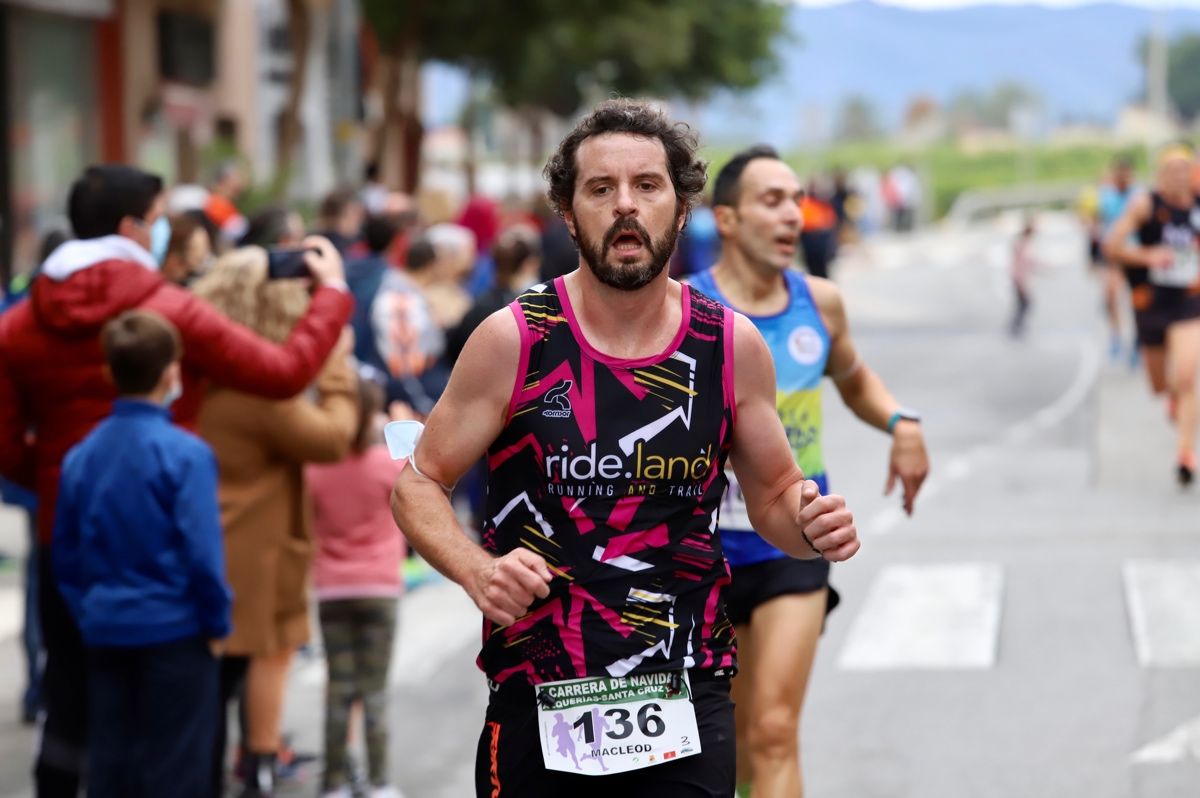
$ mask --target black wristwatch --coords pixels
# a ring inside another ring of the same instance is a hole
[[[887,423],[887,433],[892,434],[895,426],[899,421],[904,420],[920,423],[921,419],[920,414],[913,410],[905,408],[899,408],[892,414]]]

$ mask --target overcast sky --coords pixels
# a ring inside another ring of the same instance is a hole
[[[1056,7],[1073,6],[1092,4],[1096,0],[874,0],[880,4],[898,6],[923,10],[958,7],[974,5],[1040,5]],[[1182,8],[1200,8],[1200,0],[1114,0],[1118,4],[1155,7]],[[792,0],[798,5],[812,7],[839,4],[850,0]]]

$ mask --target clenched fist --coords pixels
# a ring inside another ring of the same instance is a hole
[[[546,562],[539,554],[524,548],[518,548],[500,557],[490,559],[475,572],[464,587],[472,599],[486,618],[502,626],[510,625],[525,614],[535,598],[544,598],[549,595],[549,584],[553,576]]]
[[[844,497],[834,494],[820,496],[817,484],[809,479],[804,483],[801,493],[801,507],[797,517],[797,525],[811,547],[825,559],[834,562],[847,560],[859,550],[860,544],[852,513],[846,508]]]

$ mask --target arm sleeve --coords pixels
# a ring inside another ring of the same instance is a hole
[[[192,366],[214,381],[237,390],[273,399],[285,399],[296,395],[311,383],[335,344],[353,309],[353,300],[347,292],[329,287],[321,287],[314,293],[307,314],[297,323],[284,345],[278,345],[259,337],[251,330],[229,319],[203,300],[192,297],[186,309],[187,324],[180,325],[184,340],[184,358]]]
[[[10,365],[4,355],[4,347],[0,345],[0,475],[20,485],[32,488],[34,483],[33,451],[27,436],[28,421],[11,373]]]
[[[69,477],[70,469],[64,466],[56,508],[51,553],[54,578],[59,591],[77,624],[81,624],[83,589],[83,574],[81,558],[81,536],[73,492]]]
[[[337,462],[347,455],[357,426],[358,418],[358,404],[354,373],[347,359],[339,357],[331,361],[321,374],[316,384],[317,399],[314,403],[303,396],[267,407],[261,422],[261,432],[270,448],[288,458],[300,462]]]
[[[174,509],[174,520],[184,539],[190,576],[191,592],[198,604],[198,613],[204,634],[211,638],[223,638],[229,634],[231,627],[231,592],[225,580],[225,563],[218,497],[217,463],[211,450],[198,448],[185,462],[178,487]]]

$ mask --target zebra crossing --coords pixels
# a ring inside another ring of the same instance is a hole
[[[995,668],[1004,606],[1005,576],[1002,565],[983,562],[884,565],[878,572],[854,617],[836,658],[837,668],[850,671],[976,669]],[[1200,560],[1165,560],[1133,559],[1125,561],[1113,587],[1124,592],[1126,617],[1119,621],[1128,625],[1132,649],[1130,656],[1144,668],[1200,667]],[[457,656],[479,638],[478,611],[458,586],[442,581],[414,593],[402,603],[393,679],[394,684],[418,683],[435,672],[448,657]],[[19,585],[0,585],[0,641],[18,637],[22,630],[25,594]],[[323,668],[307,669],[301,678],[309,684],[321,680]]]
[[[975,669],[996,667],[1004,600],[1004,569],[995,563],[966,563],[898,564],[884,566],[874,579],[864,603],[854,618],[837,658],[838,668],[849,671]],[[1130,654],[1142,668],[1200,667],[1200,560],[1135,560],[1124,561],[1119,577],[1114,574],[1114,589],[1123,590],[1127,617],[1110,621],[1128,623],[1133,650]]]
[[[1000,666],[999,645],[1005,602],[1005,567],[996,563],[973,561],[884,565],[875,576],[865,598],[853,616],[835,657],[836,667],[843,671],[986,670]],[[1132,648],[1128,656],[1144,668],[1200,667],[1200,560],[1126,560],[1119,574],[1114,574],[1113,589],[1124,592],[1126,615],[1106,622],[1127,624]],[[418,685],[434,675],[453,657],[460,657],[479,641],[479,613],[462,590],[449,582],[439,581],[412,594],[402,602],[391,680],[394,686]],[[0,629],[12,635],[19,626],[18,607],[0,589]],[[295,677],[304,685],[315,686],[324,680],[324,666],[317,659],[299,669]]]
[[[876,574],[864,600],[852,619],[836,657],[837,668],[849,671],[984,669],[996,667],[1005,596],[1005,572],[1001,564],[973,562],[884,565]],[[1127,559],[1114,579],[1114,588],[1123,591],[1127,617],[1110,621],[1128,624],[1132,658],[1143,668],[1200,668],[1200,560]],[[458,586],[442,581],[412,594],[402,603],[392,679],[396,685],[420,683],[479,639],[478,611]],[[22,630],[25,597],[19,585],[0,585],[0,641],[16,638]],[[300,678],[311,685],[323,679],[323,667],[304,668]]]
[[[895,669],[978,669],[991,667],[995,664],[1002,609],[1003,573],[999,565],[985,563],[954,563],[926,565],[901,564],[885,566],[876,578],[842,648],[838,661],[842,669],[856,671]]]

